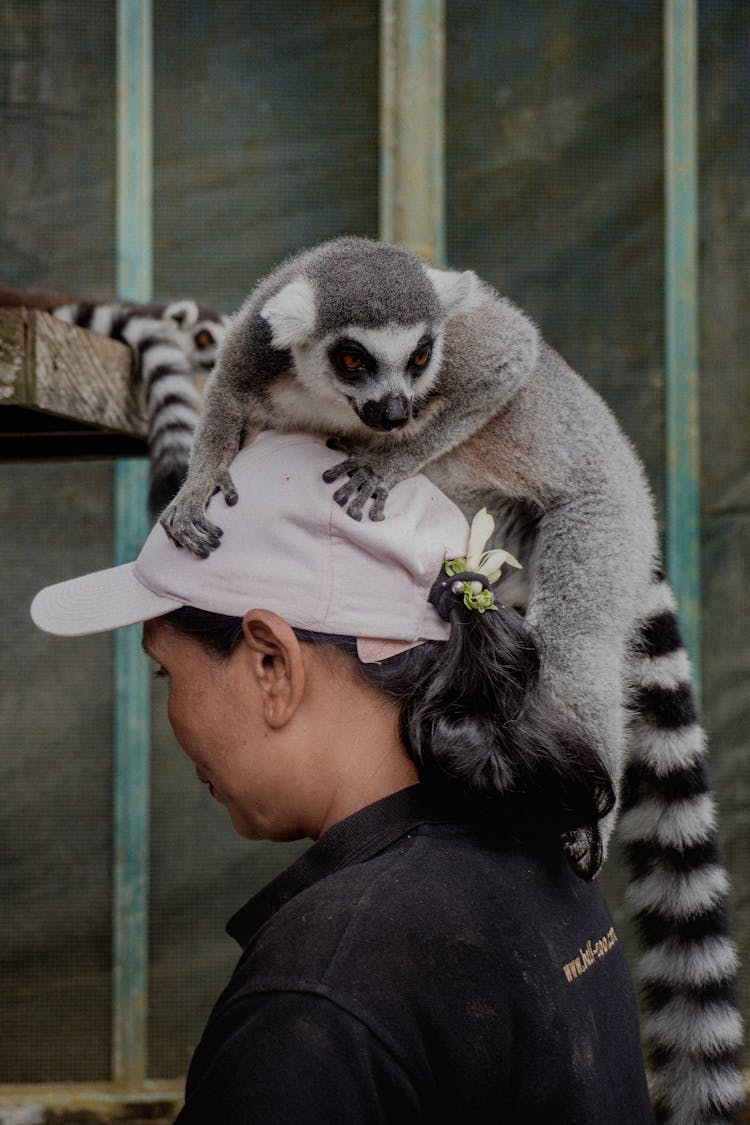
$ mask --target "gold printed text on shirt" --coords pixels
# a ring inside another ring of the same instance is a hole
[[[614,927],[611,927],[609,931],[601,938],[593,942],[591,940],[587,941],[585,948],[579,948],[578,955],[572,960],[563,965],[563,970],[567,981],[571,983],[586,972],[595,962],[603,957],[611,950],[618,940]]]

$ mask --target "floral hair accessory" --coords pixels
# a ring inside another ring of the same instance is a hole
[[[481,613],[497,609],[494,603],[494,595],[489,587],[498,581],[505,563],[521,570],[523,566],[507,551],[502,549],[484,550],[495,529],[495,520],[485,507],[473,517],[466,556],[445,560],[443,571],[436,582],[431,599],[438,611],[447,621],[450,617],[451,599],[460,598],[467,608]]]

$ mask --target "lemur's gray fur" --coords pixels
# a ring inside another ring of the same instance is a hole
[[[220,530],[206,520],[204,506],[216,490],[237,501],[228,468],[241,443],[267,427],[336,437],[348,455],[325,479],[343,481],[334,496],[354,518],[382,518],[390,486],[422,469],[470,515],[484,505],[497,517],[496,542],[524,562],[495,592],[500,601],[523,610],[542,640],[545,679],[557,700],[593,738],[621,796],[621,828],[634,873],[630,894],[647,949],[642,964],[652,1011],[646,1033],[653,1046],[653,1090],[659,1117],[676,1125],[728,1121],[743,1092],[736,1056],[742,1033],[733,995],[737,963],[726,920],[727,879],[716,846],[714,810],[706,776],[703,737],[692,700],[689,665],[677,628],[672,597],[661,573],[652,497],[640,461],[603,400],[545,343],[529,318],[472,273],[435,269],[401,248],[347,237],[324,244],[287,262],[260,283],[232,321],[209,384],[186,483],[161,520],[172,540],[203,557],[219,544]],[[603,831],[607,837],[615,819],[611,813]]]

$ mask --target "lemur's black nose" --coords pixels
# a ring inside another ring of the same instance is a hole
[[[384,400],[370,401],[363,405],[360,416],[365,424],[371,428],[382,431],[390,431],[404,426],[411,419],[411,402],[405,395],[390,396]]]

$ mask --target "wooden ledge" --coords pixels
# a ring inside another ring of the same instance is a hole
[[[0,307],[0,459],[79,457],[145,456],[146,418],[134,375],[132,354],[125,344],[98,336],[87,330],[65,324],[48,313],[36,309]]]

